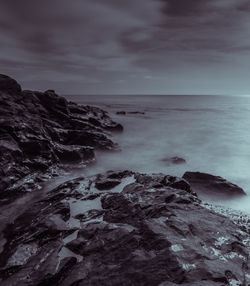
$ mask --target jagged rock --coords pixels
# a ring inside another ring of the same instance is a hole
[[[72,102],[68,102],[65,98],[57,95],[54,90],[48,90],[43,93],[35,91],[22,91],[20,85],[13,79],[7,76],[0,75],[0,152],[1,158],[0,171],[1,177],[0,182],[1,192],[1,196],[5,197],[5,190],[11,187],[21,179],[34,172],[44,172],[52,166],[58,165],[58,163],[71,163],[88,162],[94,159],[94,149],[112,150],[118,147],[111,139],[108,131],[122,131],[122,126],[112,120],[105,111],[95,107],[78,105]]]
[[[122,180],[123,179],[127,177],[131,176],[135,173],[127,170],[124,171],[109,171],[104,174],[98,175],[95,181],[95,187],[99,190],[109,190],[115,187],[120,184],[121,184]]]
[[[166,185],[176,189],[184,190],[191,193],[195,195],[195,193],[192,189],[189,183],[184,179],[172,176],[166,176],[165,179],[165,183]]]
[[[121,183],[121,181],[117,179],[101,178],[99,179],[95,182],[95,187],[99,190],[109,190],[113,188]]]
[[[110,149],[114,149],[115,147],[114,143],[104,134],[99,132],[94,131],[92,132],[87,131],[83,132],[84,131],[73,130],[75,131],[69,131],[68,134],[69,141],[68,144],[73,145],[78,145],[89,146],[101,149],[105,149],[109,150]]]
[[[209,197],[213,198],[217,197],[231,199],[235,197],[238,197],[246,195],[246,194],[243,189],[219,176],[215,176],[210,174],[197,172],[186,172],[183,176],[184,179],[189,182],[189,183],[194,191],[202,197]]]
[[[149,286],[182,285],[188,286],[197,285],[241,285],[245,282],[249,284],[248,258],[250,249],[250,236],[226,217],[204,208],[197,197],[190,190],[176,189],[166,185],[181,179],[161,174],[147,175],[125,171],[111,172],[88,178],[81,177],[64,183],[53,190],[45,198],[30,205],[23,214],[17,217],[13,224],[7,225],[3,232],[5,243],[0,259],[0,282],[2,286],[47,285],[61,286],[76,285],[100,285],[109,286],[122,285]],[[101,178],[124,181],[134,175],[134,182],[124,186],[121,192],[116,188],[100,192],[92,186]]]
[[[134,172],[128,170],[122,171],[115,171],[109,170],[111,171],[107,171],[105,175],[105,177],[109,178],[110,179],[120,179],[120,180],[127,177],[131,176],[135,174]]]
[[[195,195],[188,182],[184,179],[168,175],[166,175],[159,173],[161,174],[155,174],[148,176],[144,174],[137,174],[135,175],[136,181],[137,183],[144,184],[144,186],[151,187],[160,188],[164,186],[172,187],[173,188],[183,190],[191,193]]]
[[[73,145],[62,145],[57,144],[56,146],[55,153],[59,159],[62,163],[77,163],[85,161],[92,160],[95,158],[94,152],[94,148],[93,147],[89,147]]]
[[[21,91],[21,86],[13,79],[5,75],[1,74],[0,75],[0,90],[3,92],[11,94],[14,93],[20,93]]]

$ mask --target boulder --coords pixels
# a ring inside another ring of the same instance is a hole
[[[202,198],[202,197],[207,198],[207,197],[212,198],[220,198],[231,199],[237,197],[245,196],[246,194],[243,189],[236,185],[219,176],[215,176],[210,174],[198,172],[187,172],[183,175],[183,179],[185,179],[191,186],[194,191]]]
[[[95,187],[99,190],[108,190],[112,189],[116,186],[120,184],[122,182],[118,179],[102,178],[98,179],[95,183]]]
[[[172,164],[176,165],[181,164],[185,164],[186,162],[187,161],[183,158],[176,156],[172,157],[168,157],[161,160],[162,161],[168,164]]]

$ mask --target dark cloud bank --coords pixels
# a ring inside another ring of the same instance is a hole
[[[0,54],[1,72],[14,76],[28,88],[54,88],[63,93],[115,93],[119,94],[138,93],[170,94],[174,93],[209,94],[250,94],[250,16],[250,0],[104,0],[46,0],[42,1],[26,0],[0,0]]]

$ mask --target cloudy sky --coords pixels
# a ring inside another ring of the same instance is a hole
[[[250,94],[250,0],[70,0],[0,0],[0,56],[1,72],[13,76],[26,88],[45,90],[51,88],[63,94],[110,94]]]

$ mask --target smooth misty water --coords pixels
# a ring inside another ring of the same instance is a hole
[[[126,128],[122,134],[114,135],[114,139],[121,146],[121,152],[107,153],[97,153],[97,164],[90,168],[89,172],[100,172],[112,169],[128,169],[143,172],[161,172],[174,175],[182,176],[185,171],[194,171],[207,172],[215,175],[219,175],[239,185],[250,195],[250,98],[246,97],[206,96],[72,96],[68,98],[80,103],[96,105],[110,112],[111,116]],[[250,212],[250,196],[242,200],[234,201],[229,206]],[[184,157],[188,163],[181,165],[168,165],[161,160],[173,156]],[[116,111],[143,111],[146,115],[116,115]]]

